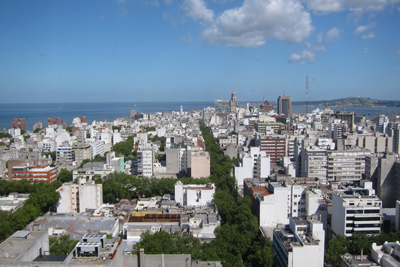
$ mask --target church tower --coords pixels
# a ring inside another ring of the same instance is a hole
[[[236,93],[234,92],[232,92],[231,99],[229,105],[230,103],[230,112],[232,113],[236,113],[236,109],[238,106],[238,101],[236,97]]]

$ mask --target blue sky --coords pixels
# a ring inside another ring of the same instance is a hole
[[[400,100],[400,0],[195,0],[141,0],[55,1],[5,0],[0,2],[0,103],[84,102],[189,101],[207,101],[219,99],[229,99],[232,91],[236,91],[239,101],[275,100],[283,93],[299,101],[306,99],[306,76],[309,76],[309,100],[322,100],[353,96],[361,96],[379,99]]]

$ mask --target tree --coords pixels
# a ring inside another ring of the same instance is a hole
[[[202,253],[200,241],[198,239],[191,236],[184,236],[179,233],[173,233],[171,234],[164,231],[156,232],[153,234],[148,231],[141,234],[141,240],[133,246],[133,250],[139,251],[142,247],[147,254],[162,254],[160,253],[169,254],[191,254],[193,259],[202,259]]]
[[[51,151],[53,152],[47,152],[43,154],[47,157],[50,156],[51,157],[53,162],[56,160],[56,151]]]
[[[325,250],[325,261],[334,264],[338,264],[340,257],[346,253],[348,248],[348,242],[346,238],[340,235],[339,235],[335,238],[330,240]]]
[[[50,255],[67,255],[71,253],[71,252],[79,241],[71,239],[70,235],[62,235],[59,237],[50,237],[49,239]]]
[[[68,171],[67,169],[61,169],[58,175],[58,179],[61,183],[65,183],[70,182],[73,180],[73,175],[72,171]]]
[[[43,129],[41,128],[36,128],[33,132],[33,133],[37,133],[41,131]]]

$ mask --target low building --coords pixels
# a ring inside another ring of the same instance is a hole
[[[362,182],[363,187],[351,187],[338,190],[332,193],[332,215],[331,226],[332,230],[335,234],[350,237],[355,232],[370,234],[381,234],[382,216],[381,210],[382,208],[382,202],[375,194],[375,190],[372,189],[372,182]]]
[[[38,166],[28,166],[30,165],[26,163],[24,164],[17,165],[13,167],[12,168],[12,174],[9,178],[10,181],[17,182],[23,180],[27,180],[31,182],[40,182],[51,183],[57,179],[57,168],[55,167],[51,167],[50,164],[46,165]]]
[[[307,267],[311,266],[316,267],[324,267],[324,256],[325,232],[323,229],[323,224],[314,217],[301,217],[291,218],[289,225],[281,225],[274,229],[273,236],[273,250],[275,254],[274,262],[276,266],[283,267]]]
[[[89,181],[81,184],[65,183],[59,188],[57,190],[60,194],[59,204],[57,208],[57,213],[80,213],[85,212],[89,209],[98,209],[103,203],[103,193],[102,184],[95,184],[94,181]]]
[[[183,206],[210,206],[214,204],[213,199],[215,192],[215,185],[210,183],[206,185],[184,185],[179,180],[175,185],[175,201]]]

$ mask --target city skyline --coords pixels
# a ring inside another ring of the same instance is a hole
[[[326,100],[357,96],[388,100],[398,99],[394,94],[398,92],[400,81],[400,35],[397,26],[400,22],[400,0],[333,0],[329,1],[319,0],[246,0],[242,1],[216,0],[211,1],[199,0],[143,0],[139,1],[115,0],[86,2],[74,1],[1,1],[0,6],[0,33],[2,37],[0,55],[2,70],[0,75],[1,103],[92,102],[179,101],[212,101],[218,99],[228,99],[232,91],[236,92],[239,101],[252,101],[265,99],[274,102],[282,94],[289,95],[293,101],[304,101],[306,97],[306,76],[309,77],[309,101]]]

